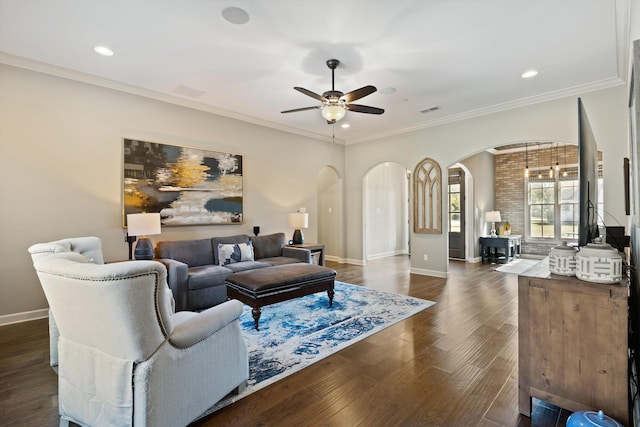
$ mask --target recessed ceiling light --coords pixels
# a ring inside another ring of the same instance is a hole
[[[345,129],[350,127],[350,124],[346,123],[344,123],[340,126],[343,128],[345,128]]]
[[[106,56],[113,56],[114,54],[114,52],[112,50],[105,46],[95,46],[94,49],[95,52],[101,55]]]
[[[249,15],[245,10],[238,7],[227,7],[222,11],[222,15],[224,19],[233,24],[239,25],[246,24],[250,19]]]
[[[392,94],[396,92],[396,88],[392,87],[386,87],[379,90],[378,91],[379,93],[384,95],[388,95]]]
[[[524,72],[521,77],[526,79],[527,78],[531,78],[537,75],[538,73],[538,71],[536,70],[529,70],[525,72]]]

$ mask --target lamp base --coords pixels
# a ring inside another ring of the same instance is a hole
[[[490,234],[490,237],[497,237],[496,229],[495,226],[495,222],[492,222],[492,226]]]
[[[129,260],[133,260],[133,243],[137,240],[136,236],[129,236],[127,232],[127,234],[125,240],[128,244],[128,258]]]
[[[150,240],[146,237],[139,237],[135,248],[134,255],[136,260],[152,260],[154,256],[154,250],[153,245]]]
[[[293,244],[303,244],[304,242],[304,237],[302,231],[299,229],[295,229],[294,232],[293,237],[293,241],[292,239]]]

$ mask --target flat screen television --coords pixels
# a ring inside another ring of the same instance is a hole
[[[599,235],[598,228],[598,212],[597,208],[598,198],[598,150],[596,141],[592,131],[584,105],[579,97],[578,99],[578,151],[579,191],[579,213],[578,244],[580,247],[585,246],[593,241]]]

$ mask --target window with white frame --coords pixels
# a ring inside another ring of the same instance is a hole
[[[563,171],[550,174],[548,169],[534,171],[525,181],[527,195],[526,220],[526,238],[546,240],[577,240],[580,215],[579,208],[579,183],[577,166],[565,167]],[[598,223],[602,225],[603,209],[603,189],[602,170],[599,164],[598,171]]]

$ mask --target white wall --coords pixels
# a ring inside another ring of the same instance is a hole
[[[95,235],[102,239],[107,261],[127,259],[128,251],[121,226],[122,138],[126,137],[242,154],[244,165],[244,225],[164,227],[161,235],[152,237],[151,241],[184,239],[241,233],[251,234],[253,225],[261,225],[261,234],[285,231],[289,237],[293,231],[287,227],[287,214],[305,206],[310,213],[310,227],[305,232],[306,241],[317,241],[317,178],[323,167],[330,166],[340,175],[344,174],[343,147],[211,114],[120,92],[0,64],[0,239],[0,324],[10,322],[12,314],[44,309],[47,305],[26,249],[32,244],[74,236]],[[323,242],[333,248],[335,242]]]
[[[369,260],[408,252],[407,214],[407,183],[406,168],[398,163],[385,162],[372,168],[364,177],[363,192],[365,207],[364,211],[365,221],[365,258]]]
[[[490,226],[485,219],[485,212],[495,210],[495,188],[494,184],[495,166],[494,156],[488,152],[483,151],[460,161],[469,171],[473,177],[474,189],[467,189],[467,194],[473,192],[474,200],[474,204],[471,208],[472,212],[468,212],[469,216],[467,220],[468,223],[473,222],[474,233],[472,250],[469,254],[474,258],[480,257],[479,237],[489,233]]]
[[[444,170],[450,165],[473,154],[494,146],[525,141],[555,141],[577,143],[577,96],[564,98],[457,122],[348,146],[345,153],[346,222],[348,226],[346,248],[347,258],[355,261],[363,260],[362,235],[362,199],[356,196],[362,192],[362,177],[374,165],[385,161],[398,162],[412,170],[421,159],[429,157],[437,161]],[[603,152],[603,162],[605,189],[605,209],[621,223],[625,224],[622,165],[623,158],[628,156],[627,139],[627,95],[624,84],[612,88],[580,95],[586,107],[599,147]],[[446,277],[448,264],[446,231],[446,224],[441,235],[411,234],[412,272]],[[446,185],[443,185],[443,200],[446,200]],[[423,254],[428,254],[429,261],[423,261]],[[443,205],[443,218],[446,212]]]
[[[325,167],[320,172],[318,178],[318,237],[317,242],[322,242],[325,246],[325,258],[340,262],[343,261],[343,222],[344,214],[343,191],[343,181],[334,168],[330,167]]]

